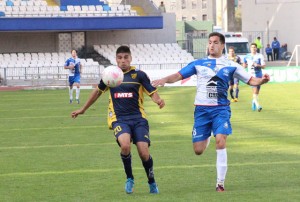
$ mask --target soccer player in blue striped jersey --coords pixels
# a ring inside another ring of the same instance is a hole
[[[245,56],[243,66],[246,68],[248,68],[248,72],[254,77],[260,78],[263,76],[262,71],[262,69],[264,69],[266,65],[265,66],[264,56],[261,54],[257,52],[257,45],[256,43],[252,43],[250,46],[250,49],[251,53],[250,53]],[[262,107],[259,103],[259,99],[258,98],[261,86],[259,85],[257,86],[252,86],[253,99],[252,100],[252,110],[254,111],[256,110],[261,113]]]
[[[145,72],[137,70],[137,69],[129,64],[132,62],[131,52],[128,46],[120,46],[116,52],[116,61],[119,68],[121,68],[124,74],[124,78],[122,83],[119,87],[110,88],[101,80],[97,89],[94,90],[85,104],[81,109],[72,112],[71,116],[75,118],[80,114],[84,113],[104,92],[109,91],[108,124],[110,129],[114,129],[114,134],[121,150],[120,154],[124,167],[127,179],[125,185],[125,191],[129,194],[133,193],[134,183],[134,178],[131,163],[132,159],[131,152],[131,142],[136,145],[138,152],[147,176],[150,190],[150,193],[157,194],[159,191],[154,178],[153,165],[153,160],[149,152],[150,140],[149,127],[143,105],[144,101],[144,93],[151,97],[152,101],[157,104],[159,108],[163,108],[165,104],[163,99],[160,98],[156,88],[152,86],[150,80]]]
[[[82,71],[82,66],[80,60],[77,56],[77,54],[76,50],[72,50],[71,53],[72,57],[66,60],[64,67],[64,68],[69,70],[69,78],[68,76],[69,84],[69,89],[70,105],[73,101],[73,87],[75,84],[76,88],[76,101],[79,105],[80,87],[80,75]]]
[[[225,191],[224,184],[227,171],[227,157],[226,142],[227,138],[232,132],[230,120],[231,115],[230,104],[227,94],[230,80],[236,78],[250,85],[260,85],[269,81],[270,77],[266,74],[259,78],[253,77],[245,71],[243,67],[222,55],[222,52],[224,48],[225,38],[221,33],[214,32],[209,35],[208,48],[209,56],[192,62],[178,72],[152,82],[153,86],[163,86],[167,83],[173,83],[189,77],[193,75],[197,75],[197,90],[195,99],[194,124],[192,132],[192,139],[194,151],[196,155],[201,155],[205,150],[209,143],[211,134],[212,132],[216,140],[216,144],[217,158],[216,162],[217,176],[216,191],[221,192]]]

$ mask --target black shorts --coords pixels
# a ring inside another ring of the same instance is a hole
[[[147,120],[143,118],[136,118],[138,119],[134,119],[122,121],[116,121],[112,123],[112,127],[114,131],[114,136],[115,134],[116,139],[121,135],[125,133],[126,133],[130,134],[131,138],[131,142],[132,140],[135,145],[137,141],[138,142],[146,142],[150,144],[150,138],[149,129],[149,125]]]

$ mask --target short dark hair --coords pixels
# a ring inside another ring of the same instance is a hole
[[[218,36],[220,40],[221,43],[224,44],[225,44],[225,39],[224,35],[218,32],[213,32],[209,34],[209,38],[213,37],[214,36]]]
[[[120,46],[117,50],[116,53],[116,54],[123,53],[127,53],[131,54],[131,52],[129,47],[125,45]]]
[[[250,46],[255,45],[257,49],[257,44],[255,43],[251,43]]]

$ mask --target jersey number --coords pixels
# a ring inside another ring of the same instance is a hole
[[[114,128],[114,134],[115,136],[118,132],[122,131],[122,130],[121,126],[116,126],[118,127]]]

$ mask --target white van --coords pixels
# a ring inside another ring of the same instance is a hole
[[[227,55],[228,53],[228,48],[233,45],[236,55],[240,56],[242,63],[244,58],[248,53],[250,53],[249,47],[249,43],[247,38],[239,37],[239,35],[229,35],[224,34],[225,36],[225,47],[223,51],[223,54]]]

